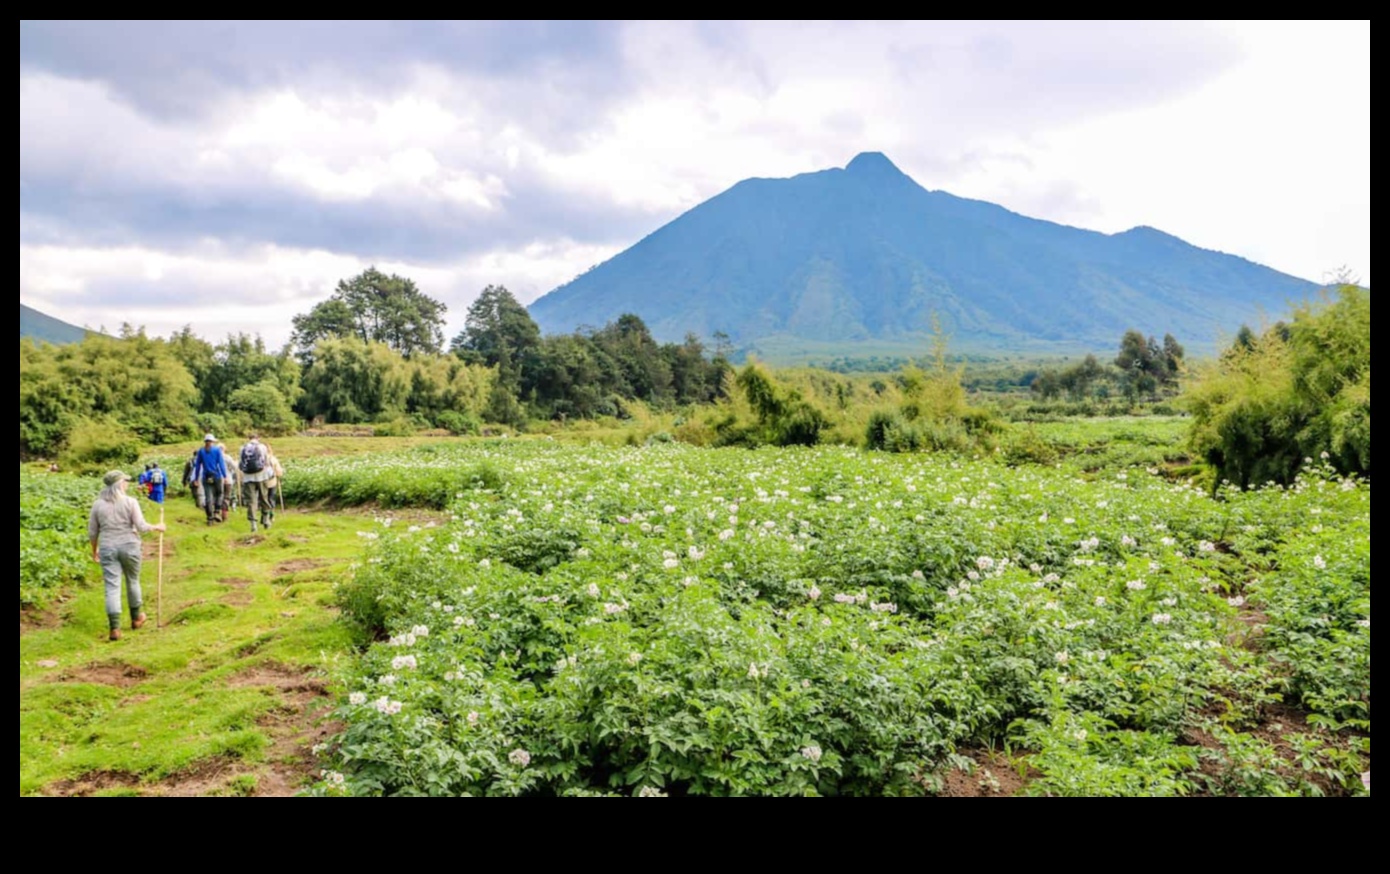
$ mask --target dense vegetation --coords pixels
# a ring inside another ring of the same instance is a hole
[[[1370,476],[1370,291],[1349,285],[1341,288],[1336,298],[1298,308],[1290,324],[1277,324],[1258,336],[1246,328],[1190,392],[1188,402],[1195,418],[1192,446],[1214,468],[1220,478],[1244,487],[1269,481],[1287,484],[1306,461],[1316,457],[1329,461],[1338,470]]]
[[[1359,792],[1369,746],[1369,486],[1319,466],[1287,488],[1212,496],[1127,467],[1082,480],[1068,469],[1008,467],[935,455],[888,456],[833,449],[742,452],[661,446],[621,450],[500,441],[439,451],[428,471],[418,457],[327,460],[292,477],[320,497],[363,480],[408,484],[402,503],[457,489],[445,524],[382,523],[361,532],[369,554],[339,598],[367,651],[352,670],[339,716],[348,724],[321,792],[363,794],[919,794],[935,792],[968,749],[1009,747],[1026,752],[1035,794],[1335,794]],[[1269,614],[1263,635],[1247,631],[1257,608]],[[1291,723],[1287,703],[1313,714]]]
[[[86,565],[87,512],[93,497],[92,481],[70,476],[33,476],[21,466],[19,477],[19,599],[21,609],[45,607],[62,587],[81,581]]]

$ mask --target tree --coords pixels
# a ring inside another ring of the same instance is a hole
[[[380,342],[407,358],[422,353],[438,353],[442,348],[445,305],[419,291],[412,280],[393,274],[388,276],[370,267],[359,275],[340,281],[332,297],[314,307],[309,313],[294,317],[293,341],[301,356],[307,361],[317,341],[330,337],[355,336],[364,342]]]
[[[527,311],[505,287],[488,285],[468,308],[464,330],[453,339],[451,349],[465,357],[471,353],[487,366],[499,366],[505,363],[515,368],[539,346],[541,339],[540,330]]]
[[[146,442],[164,443],[186,438],[195,431],[193,410],[197,395],[191,375],[165,341],[147,337],[143,330],[125,329],[120,339],[93,333],[80,342],[57,347],[21,340],[20,373],[20,455],[55,454],[82,421],[127,429]]]
[[[380,342],[368,343],[354,337],[322,339],[313,349],[313,363],[304,371],[303,384],[304,391],[303,406],[308,417],[337,423],[352,424],[392,418],[405,413],[410,381],[403,359],[396,351]]]
[[[292,433],[299,428],[299,421],[286,398],[272,379],[237,388],[228,398],[226,409],[234,413],[242,413],[249,419],[252,426],[268,435],[280,435]]]
[[[238,390],[265,382],[271,384],[285,401],[292,405],[297,402],[302,392],[300,385],[301,367],[287,351],[273,353],[268,351],[261,337],[239,333],[228,335],[225,341],[214,347],[211,360],[197,379],[200,395],[200,409],[205,412],[221,412],[227,409],[231,398]]]
[[[670,399],[672,386],[671,369],[645,323],[637,315],[625,314],[592,335],[593,342],[617,363],[629,388],[625,395],[659,403]]]

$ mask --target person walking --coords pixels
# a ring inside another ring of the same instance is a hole
[[[152,502],[163,505],[167,484],[167,476],[157,461],[150,463],[144,476],[147,495]]]
[[[269,468],[274,475],[266,481],[267,500],[269,507],[269,513],[266,517],[265,524],[268,528],[275,518],[275,511],[282,501],[281,486],[284,474],[283,468],[272,448],[262,440],[262,445],[266,450]]]
[[[242,483],[242,498],[252,532],[257,531],[258,524],[269,529],[271,521],[268,515],[270,509],[267,484],[275,475],[270,463],[268,450],[259,442],[258,435],[253,431],[239,453],[238,468]]]
[[[194,479],[202,485],[204,507],[208,526],[222,521],[223,487],[228,471],[225,457],[213,434],[207,433],[204,439],[203,447],[194,454]]]
[[[238,505],[241,495],[241,479],[239,470],[228,447],[219,440],[217,446],[222,450],[225,466],[225,476],[223,490],[223,499],[221,509],[221,518],[223,522],[227,521],[231,513]]]
[[[198,450],[195,450],[185,462],[182,479],[184,485],[188,488],[196,507],[200,509],[204,508],[201,482],[195,475],[195,467]]]
[[[140,584],[141,556],[141,534],[152,531],[165,531],[163,523],[151,525],[145,521],[138,501],[126,494],[129,477],[123,471],[113,470],[103,477],[103,488],[89,512],[88,535],[93,561],[101,565],[104,583],[106,610],[109,622],[108,640],[115,641],[121,638],[121,592],[123,580],[132,629],[140,629],[146,621]]]

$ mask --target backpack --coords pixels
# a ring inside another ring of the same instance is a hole
[[[265,458],[261,446],[256,443],[247,443],[242,448],[240,453],[239,466],[240,471],[247,474],[258,474],[264,469]]]
[[[149,475],[149,482],[151,486],[159,487],[165,485],[165,475],[163,470],[159,468],[154,468]]]

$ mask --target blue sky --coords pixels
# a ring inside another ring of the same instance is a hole
[[[184,23],[21,22],[21,299],[72,322],[113,327],[126,320],[163,334],[187,323],[208,337],[245,329],[282,343],[291,317],[329,294],[337,280],[372,264],[407,275],[449,306],[452,329],[483,285],[500,282],[530,301],[743,178],[839,167],[860,151],[881,150],[926,187],[996,202],[1028,215],[1110,232],[1145,224],[1315,280],[1342,266],[1369,283],[1370,23],[856,22]]]

